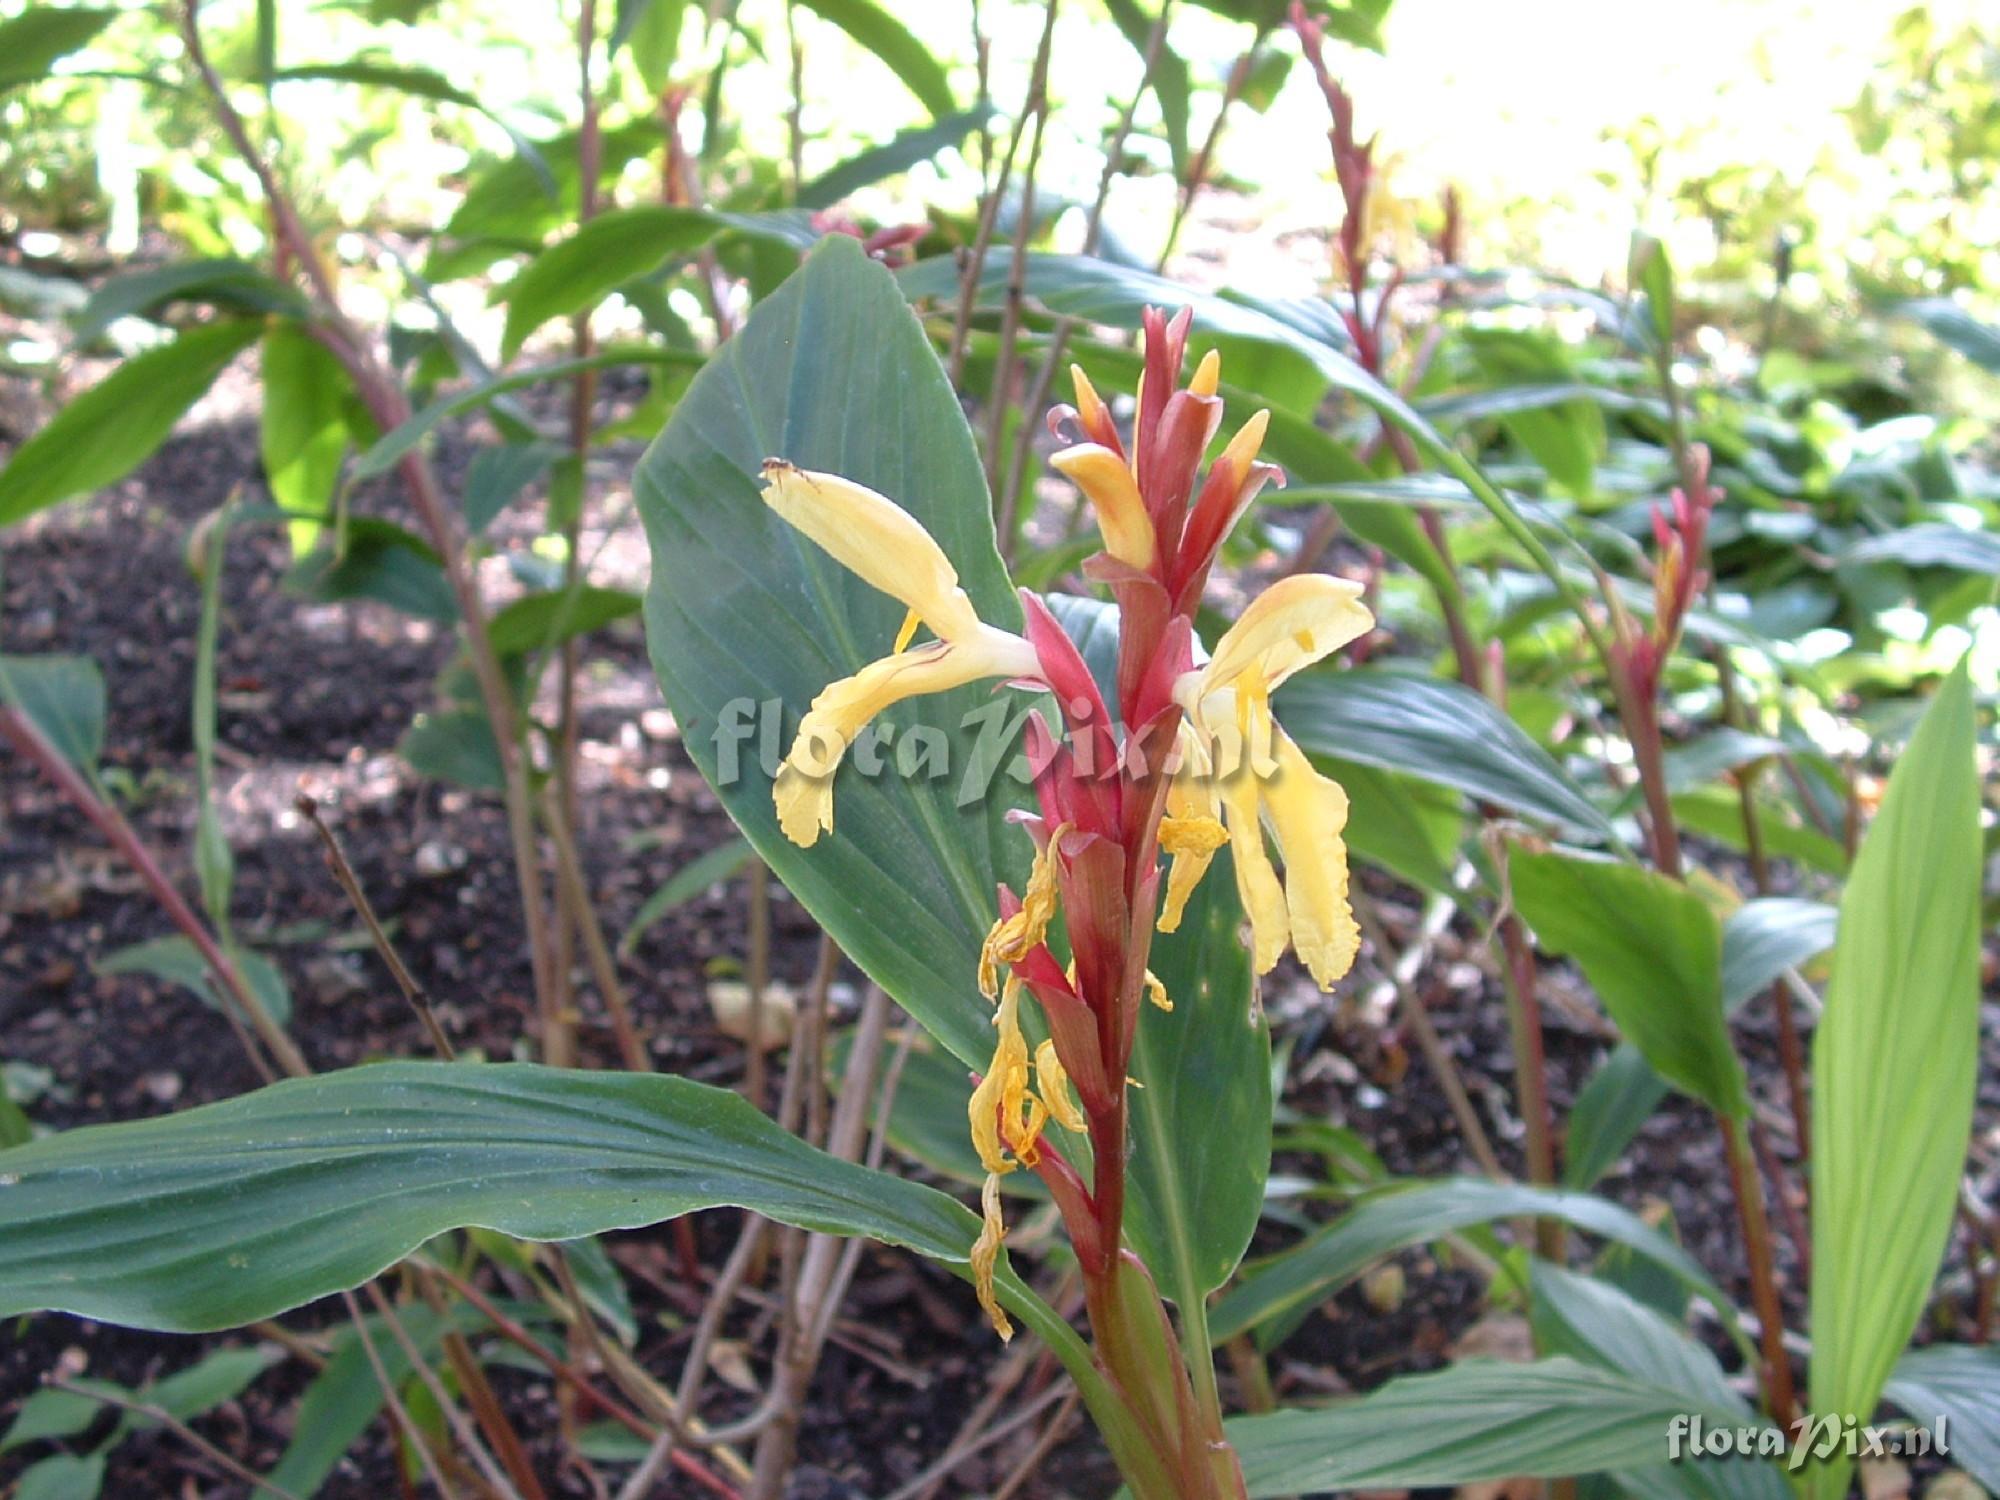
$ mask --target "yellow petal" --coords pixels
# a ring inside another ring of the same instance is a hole
[[[1148,968],[1143,975],[1147,999],[1163,1012],[1172,1013],[1174,1006],[1163,981]]]
[[[1276,736],[1277,773],[1262,784],[1261,794],[1283,858],[1286,899],[1293,946],[1321,989],[1329,990],[1348,973],[1359,950],[1360,933],[1349,902],[1349,874],[1343,832],[1348,816],[1348,798],[1337,782],[1320,774],[1292,741],[1279,730]]]
[[[953,641],[973,635],[980,622],[948,558],[921,524],[893,501],[866,487],[836,475],[803,470],[781,459],[768,459],[763,468],[765,502],[784,519],[870,585],[904,603],[942,640]]]
[[[1259,452],[1268,427],[1270,416],[1268,409],[1260,409],[1243,424],[1225,447],[1214,467],[1226,469],[1232,476],[1235,484],[1239,487],[1247,477],[1251,466]]]
[[[1158,834],[1161,851],[1172,858],[1167,887],[1157,925],[1159,932],[1173,933],[1179,928],[1186,904],[1210,864],[1215,851],[1229,838],[1219,819],[1222,810],[1216,793],[1215,768],[1203,733],[1190,715],[1184,717],[1179,728],[1176,749],[1180,758],[1170,782]]]
[[[1219,351],[1210,350],[1203,356],[1188,386],[1190,393],[1199,396],[1213,396],[1219,384],[1221,361]]]
[[[1072,362],[1070,370],[1079,417],[1085,433],[1095,431],[1111,420],[1109,410],[1080,366]]]
[[[1072,1096],[1066,1071],[1061,1063],[1053,1040],[1045,1040],[1036,1048],[1035,1065],[1037,1088],[1049,1116],[1066,1129],[1079,1133],[1088,1131],[1088,1122]]]
[[[1247,764],[1221,782],[1219,790],[1226,812],[1239,899],[1251,924],[1254,968],[1260,975],[1274,967],[1289,942],[1289,919],[1283,890],[1266,851],[1259,810],[1259,780]]]
[[[1000,967],[1020,962],[1043,940],[1056,911],[1057,897],[1055,857],[1057,844],[1071,827],[1066,823],[1054,831],[1035,857],[1019,911],[994,923],[981,947],[978,980],[981,992],[990,999],[997,991]]]
[[[996,1266],[1006,1232],[999,1196],[999,1177],[989,1173],[984,1182],[981,1193],[982,1229],[969,1254],[976,1294],[980,1305],[1003,1341],[1011,1341],[1013,1326],[997,1299],[994,1284]]]
[[[941,641],[873,661],[853,676],[832,682],[814,699],[775,782],[774,800],[782,830],[792,842],[807,848],[833,826],[833,776],[851,743],[880,711],[909,697],[946,691],[984,678],[1034,676],[1039,670],[1033,650],[1024,639],[977,623],[972,634],[957,642]]]
[[[1275,583],[1250,603],[1240,618],[1226,631],[1202,673],[1193,696],[1204,698],[1250,674],[1263,692],[1274,688],[1293,673],[1366,633],[1375,623],[1371,613],[1361,602],[1361,585],[1324,574],[1298,574]]]
[[[1078,485],[1092,505],[1108,553],[1135,568],[1148,570],[1154,562],[1156,541],[1154,529],[1131,471],[1112,450],[1092,442],[1064,449],[1050,459],[1054,467]]]

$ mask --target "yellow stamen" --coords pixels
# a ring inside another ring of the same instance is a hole
[[[981,993],[990,999],[997,993],[1000,966],[1019,963],[1043,941],[1056,910],[1057,899],[1055,855],[1058,843],[1071,829],[1067,823],[1054,831],[1035,857],[1019,911],[994,923],[981,947],[978,980]]]
[[[892,649],[894,653],[902,653],[914,637],[922,621],[922,616],[913,608],[908,611],[896,638]]]
[[[1006,1232],[999,1196],[999,1176],[988,1174],[981,1191],[982,1229],[969,1255],[978,1302],[1003,1342],[1012,1340],[1013,1326],[995,1294],[995,1270]]]
[[[1174,1006],[1163,981],[1148,968],[1144,976],[1147,999],[1163,1012],[1172,1013]]]
[[[1216,852],[1228,841],[1228,833],[1220,821],[1204,812],[1188,816],[1163,815],[1159,828],[1159,841],[1162,852],[1172,856],[1167,889],[1157,926],[1159,931],[1171,933],[1178,929],[1187,903]]]
[[[1210,350],[1202,358],[1188,388],[1192,394],[1204,397],[1213,396],[1218,388],[1221,363],[1220,351]]]

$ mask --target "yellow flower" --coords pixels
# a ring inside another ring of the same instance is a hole
[[[1270,715],[1269,695],[1284,679],[1372,629],[1373,617],[1360,601],[1360,585],[1315,573],[1283,579],[1257,598],[1224,635],[1207,665],[1180,678],[1173,694],[1187,715],[1188,729],[1162,832],[1162,846],[1175,857],[1161,924],[1178,923],[1186,898],[1214,853],[1214,808],[1218,800],[1225,815],[1239,894],[1251,924],[1254,961],[1259,973],[1268,971],[1289,944],[1323,989],[1330,989],[1351,967],[1360,938],[1348,901],[1348,873],[1343,833],[1349,806],[1340,785],[1319,773]],[[1268,823],[1286,867],[1282,884],[1266,851],[1263,830]]]
[[[968,1105],[971,1139],[987,1173],[982,1192],[983,1230],[971,1253],[975,1290],[982,1307],[1003,1340],[1011,1338],[1012,1328],[994,1293],[994,1272],[1006,1229],[998,1195],[999,1178],[1021,1167],[1033,1168],[1041,1163],[1041,1136],[1050,1118],[1073,1131],[1087,1130],[1087,1120],[1071,1095],[1068,1080],[1052,1041],[1044,1041],[1032,1056],[1034,1088],[1030,1088],[1030,1055],[1019,1015],[1021,980],[1008,977],[995,1016],[998,1037],[993,1057]]]
[[[773,510],[870,585],[904,603],[909,613],[894,650],[851,676],[830,684],[814,699],[773,788],[780,827],[792,842],[807,848],[833,826],[833,777],[849,746],[871,720],[888,706],[913,696],[942,692],[986,678],[1040,678],[1037,657],[1026,639],[981,622],[943,551],[915,518],[881,494],[839,476],[803,470],[773,458],[765,462],[763,499]],[[929,627],[938,640],[905,650],[919,623]]]

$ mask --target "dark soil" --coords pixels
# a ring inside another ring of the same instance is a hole
[[[427,1053],[424,1033],[382,973],[290,801],[302,787],[321,799],[366,888],[461,1051],[533,1056],[537,1023],[498,798],[421,780],[394,753],[413,716],[432,707],[451,637],[377,604],[311,604],[280,587],[291,557],[280,531],[245,525],[230,540],[224,584],[221,796],[238,864],[236,926],[284,969],[295,998],[294,1033],[315,1068]],[[199,593],[182,560],[188,531],[235,490],[261,500],[256,432],[242,375],[228,378],[177,437],[131,481],[6,532],[0,649],[87,654],[102,664],[110,690],[108,765],[134,822],[184,888],[192,891],[190,694]],[[141,1117],[242,1093],[260,1082],[219,1015],[184,993],[143,978],[100,976],[92,966],[110,950],[170,930],[155,905],[27,765],[9,755],[0,765],[0,1055],[41,1082],[27,1109],[45,1128]],[[887,1495],[941,1452],[981,1396],[998,1352],[963,1285],[907,1256],[871,1249],[812,1393],[796,1496]],[[635,624],[593,638],[583,720],[582,840],[596,898],[613,936],[672,871],[730,836],[727,819],[684,755],[659,700]],[[1281,1034],[1297,1042],[1288,1104],[1312,1117],[1354,1126],[1398,1175],[1469,1167],[1442,1095],[1411,1041],[1349,1001],[1337,1008],[1288,981],[1267,994]],[[1489,1316],[1482,1278],[1417,1252],[1400,1258],[1406,1286],[1350,1288],[1313,1316],[1271,1361],[1280,1395],[1304,1399],[1443,1364],[1455,1349],[1517,1336]],[[742,1049],[716,1031],[704,985],[745,951],[742,880],[685,905],[645,934],[623,971],[658,1067],[728,1084],[741,1077]],[[1625,1203],[1665,1207],[1677,1232],[1734,1293],[1747,1298],[1719,1146],[1701,1111],[1677,1100],[1662,1110],[1605,1188]],[[1505,1014],[1497,989],[1476,967],[1477,934],[1448,931],[1420,985],[1509,1168],[1521,1166]],[[52,1315],[20,1321],[0,1345],[0,1421],[53,1370],[142,1384],[244,1334],[199,1339],[143,1334]],[[698,1299],[668,1230],[614,1237],[639,1318],[639,1362],[670,1380]],[[195,1427],[239,1461],[264,1471],[282,1454],[309,1371],[291,1359]],[[115,1450],[106,1496],[243,1495],[249,1490],[170,1433],[134,1435]],[[1609,1044],[1586,996],[1550,972],[1549,1057],[1558,1118]],[[526,1432],[546,1434],[537,1458],[551,1494],[591,1493],[563,1459],[552,1383],[533,1372],[499,1367],[494,1379]],[[1115,1487],[1091,1437],[1079,1431],[1045,1465],[1027,1494],[1097,1498]],[[396,1454],[378,1423],[321,1493],[370,1500],[401,1493]],[[778,977],[802,984],[812,964],[813,926],[782,896],[776,905]],[[1781,1155],[1792,1151],[1762,1012],[1743,1031]],[[1019,1458],[1030,1429],[963,1468],[942,1494],[990,1490]],[[616,514],[630,449],[606,456],[593,476],[593,520]],[[609,575],[642,580],[645,548],[630,520],[603,554]],[[734,1215],[701,1215],[696,1241],[705,1267],[717,1266],[734,1238]],[[586,1060],[616,1066],[610,1030],[584,984]],[[306,1333],[341,1322],[337,1301],[285,1319]],[[0,1458],[0,1485],[50,1447]],[[704,1410],[723,1421],[746,1399],[724,1389]],[[468,456],[449,443],[439,457],[449,480]],[[361,508],[395,513],[395,497],[362,495]],[[660,1495],[700,1493],[672,1478]],[[1267,1225],[1260,1248],[1291,1238]],[[2000,1112],[1989,1070],[1984,1108]]]

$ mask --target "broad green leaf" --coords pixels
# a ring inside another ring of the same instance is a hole
[[[1905,1353],[1898,1362],[1882,1395],[1916,1423],[1927,1427],[1944,1417],[1951,1462],[1977,1479],[1991,1493],[2000,1492],[2000,1347],[1938,1344]]]
[[[904,130],[882,145],[864,149],[803,185],[797,196],[797,206],[807,209],[828,209],[863,187],[907,171],[959,143],[993,114],[989,107],[953,113],[930,124]]]
[[[1689,791],[1740,767],[1786,752],[1789,747],[1779,740],[1723,726],[1665,752],[1663,759],[1666,779],[1670,794]]]
[[[47,1388],[33,1392],[21,1402],[13,1420],[0,1440],[0,1454],[39,1441],[70,1438],[87,1430],[106,1409],[106,1404],[88,1393],[93,1386],[118,1395],[126,1394],[124,1388],[112,1382],[80,1380],[78,1390]]]
[[[180,417],[208,388],[225,366],[258,337],[262,326],[254,320],[228,320],[188,329],[171,342],[124,361],[113,373],[66,404],[49,423],[17,449],[0,476],[0,527],[62,500],[109,486],[135,468],[165,440]]]
[[[852,958],[968,1065],[984,1068],[993,1048],[989,1009],[975,989],[978,948],[996,915],[995,881],[1024,879],[1029,840],[1002,820],[1027,789],[1001,766],[1016,755],[1009,729],[1022,711],[1017,698],[982,685],[898,704],[877,723],[890,726],[878,775],[851,753],[836,776],[835,829],[809,850],[793,846],[777,827],[771,781],[798,716],[826,686],[891,651],[905,609],[871,588],[773,515],[761,500],[759,470],[769,455],[844,475],[895,499],[935,536],[984,621],[1017,630],[1021,617],[997,554],[982,472],[964,417],[932,349],[889,276],[848,237],[827,239],[702,370],[640,465],[633,488],[651,543],[653,567],[646,612],[653,664],[690,754],[763,859]],[[760,727],[782,706],[782,728]],[[912,757],[930,739],[937,755]]]
[[[1154,936],[1150,963],[1175,1007],[1169,1014],[1147,1005],[1140,1018],[1130,1071],[1142,1086],[1129,1094],[1133,1142],[1128,1181],[1135,1202],[1128,1236],[1162,1289],[1187,1315],[1230,1278],[1248,1245],[1262,1212],[1269,1162],[1273,1104],[1269,1030],[1260,1009],[1253,1015],[1250,959],[1240,934],[1243,919],[1227,848],[1219,852],[1188,905],[1178,932]]]
[[[1751,1408],[1735,1390],[1713,1354],[1678,1326],[1609,1283],[1535,1259],[1530,1265],[1532,1320],[1538,1348],[1629,1375],[1664,1389],[1680,1391],[1697,1405],[1732,1413],[1746,1425],[1752,1420]]]
[[[46,78],[59,60],[89,44],[120,13],[117,9],[92,7],[65,7],[43,4],[32,7],[0,24],[0,90]]]
[[[1323,1300],[1386,1254],[1492,1220],[1526,1216],[1555,1218],[1624,1246],[1660,1266],[1720,1309],[1728,1308],[1727,1298],[1684,1250],[1625,1209],[1590,1194],[1473,1179],[1446,1179],[1434,1182],[1386,1188],[1357,1200],[1341,1217],[1292,1250],[1250,1268],[1241,1283],[1218,1302],[1213,1313],[1214,1335],[1219,1341]]]
[[[1564,1183],[1573,1188],[1588,1188],[1606,1173],[1666,1097],[1670,1087],[1632,1043],[1620,1043],[1580,1090],[1568,1122],[1564,1160]],[[1776,897],[1748,901],[1723,924],[1721,978],[1724,1014],[1731,1014],[1777,979],[1785,969],[1802,964],[1833,945],[1835,909],[1818,902]]]
[[[1870,537],[1851,546],[1840,557],[1841,564],[1896,563],[1912,568],[1939,568],[1986,575],[2000,574],[2000,539],[1989,532],[1972,530],[1930,521]]]
[[[33,1465],[23,1472],[13,1493],[13,1500],[95,1500],[101,1491],[107,1460],[101,1453],[84,1456],[56,1454]]]
[[[1308,754],[1353,761],[1425,780],[1548,822],[1567,833],[1604,837],[1608,823],[1573,780],[1507,716],[1461,685],[1396,670],[1371,667],[1300,673],[1274,695],[1274,713]]]
[[[1729,1036],[1721,1002],[1721,926],[1701,898],[1684,885],[1654,871],[1618,862],[1517,848],[1508,864],[1514,902],[1546,951],[1575,959],[1621,1030],[1665,1079],[1729,1117],[1741,1119],[1750,1108],[1745,1077]]]
[[[502,656],[543,650],[578,635],[584,635],[639,612],[641,596],[625,590],[583,584],[573,594],[562,590],[533,593],[511,603],[492,616],[488,627],[494,650]]]
[[[979,1227],[975,1215],[940,1192],[827,1156],[788,1134],[734,1093],[676,1077],[559,1070],[537,1066],[393,1062],[282,1082],[238,1098],[144,1121],[86,1127],[0,1152],[0,1316],[52,1308],[128,1326],[195,1333],[253,1321],[364,1281],[445,1230],[477,1226],[532,1240],[568,1240],[726,1204],[750,1208],[789,1224],[836,1234],[864,1234],[963,1267]]]
[[[330,513],[348,441],[346,400],[350,387],[345,370],[329,351],[294,322],[273,325],[264,336],[262,351],[263,398],[261,428],[262,459],[271,496],[280,508],[301,518],[288,528],[295,557],[308,551]]]
[[[2000,373],[2000,329],[1979,319],[1947,297],[1929,297],[1908,300],[1895,305],[1889,310],[1895,315],[1917,322],[1935,337],[1989,372]]]
[[[317,548],[298,561],[285,577],[286,587],[305,598],[323,602],[368,598],[417,617],[448,624],[458,619],[457,603],[435,551],[422,538],[394,523],[372,517],[354,517],[336,534],[328,531]]]
[[[1831,977],[1813,1047],[1811,1406],[1815,1414],[1867,1420],[1927,1301],[1950,1232],[1970,1131],[1979,1053],[1981,847],[1974,711],[1964,664],[1944,682],[1895,768],[1844,891]],[[1813,1492],[1831,1498],[1844,1492],[1849,1464],[1838,1457],[1812,1472]]]
[[[1773,857],[1793,860],[1817,872],[1838,878],[1846,872],[1846,853],[1841,843],[1805,821],[1791,804],[1759,796],[1760,829],[1766,851]],[[1694,832],[1741,850],[1745,845],[1740,798],[1735,790],[1715,785],[1707,785],[1672,797],[1672,809],[1684,832]]]
[[[120,318],[144,314],[165,303],[178,300],[198,300],[258,313],[276,313],[292,317],[304,316],[307,307],[296,292],[249,263],[234,258],[174,262],[160,266],[123,272],[106,279],[70,321],[79,344],[90,345]]]
[[[156,1380],[139,1391],[141,1400],[182,1421],[197,1416],[239,1396],[256,1378],[278,1361],[283,1352],[272,1344],[243,1348],[224,1348],[213,1351],[191,1365]],[[149,1430],[159,1425],[154,1418],[126,1413],[120,1424],[120,1432]]]
[[[96,661],[84,656],[0,656],[0,702],[24,715],[65,758],[87,774],[94,773],[103,751],[106,716],[106,687]]]
[[[1314,763],[1343,786],[1349,797],[1349,819],[1344,836],[1354,859],[1380,866],[1403,880],[1440,895],[1457,897],[1452,867],[1465,824],[1462,800],[1453,790],[1412,777],[1332,756],[1313,755]]]
[[[128,945],[100,958],[94,966],[99,973],[111,975],[142,974],[185,988],[213,1009],[224,1010],[225,1001],[211,978],[206,962],[187,936],[176,934]],[[281,1027],[288,1023],[291,1015],[290,990],[281,972],[263,955],[236,943],[224,946],[252,992]]]
[[[800,0],[801,5],[847,33],[852,39],[885,63],[935,118],[943,118],[954,112],[956,105],[944,67],[891,11],[871,0]]]
[[[741,838],[731,838],[686,863],[646,899],[620,939],[619,952],[629,953],[646,930],[668,913],[696,897],[712,886],[732,879],[746,868],[755,856],[748,842]]]
[[[1520,1477],[1564,1477],[1666,1462],[1672,1418],[1697,1411],[1711,1422],[1728,1421],[1726,1413],[1691,1401],[1686,1394],[1563,1357],[1520,1364],[1474,1360],[1431,1375],[1405,1376],[1364,1397],[1316,1409],[1303,1408],[1233,1419],[1225,1427],[1240,1456],[1250,1500],[1341,1491],[1444,1487]]]
[[[508,307],[502,346],[503,357],[511,359],[527,336],[549,320],[586,312],[622,284],[650,274],[670,256],[698,249],[716,236],[722,225],[702,210],[654,204],[612,209],[593,218],[536,256],[496,294]]]

